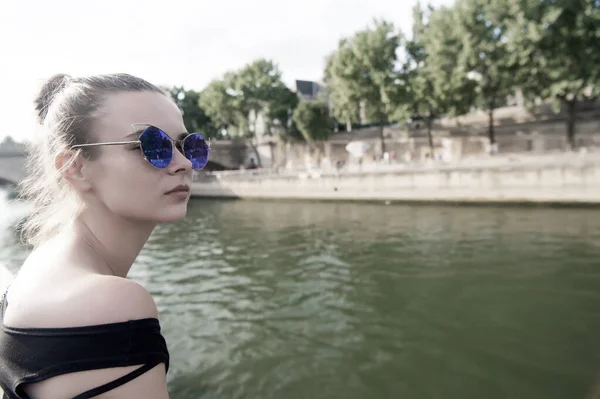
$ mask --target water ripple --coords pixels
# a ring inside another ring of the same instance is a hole
[[[524,208],[408,206],[382,206],[373,204],[236,201],[192,201],[187,220],[158,228],[136,261],[130,277],[144,284],[155,297],[172,358],[168,380],[172,399],[292,398],[514,398],[543,399],[582,398],[597,384],[600,371],[600,274],[597,267],[600,254],[600,217],[595,210]],[[22,259],[27,252],[4,232],[0,262]]]

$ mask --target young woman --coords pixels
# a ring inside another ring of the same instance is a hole
[[[0,385],[6,398],[56,399],[73,398],[168,398],[166,375],[169,364],[169,353],[160,329],[155,301],[142,286],[126,278],[132,264],[157,224],[180,220],[186,215],[193,170],[202,169],[207,164],[209,149],[201,134],[186,132],[181,113],[173,101],[157,87],[139,78],[124,73],[80,78],[58,75],[47,81],[36,100],[41,137],[29,154],[31,174],[22,186],[23,194],[36,208],[26,223],[24,233],[33,250],[4,296],[0,308]]]

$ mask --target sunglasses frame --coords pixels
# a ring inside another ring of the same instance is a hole
[[[170,163],[172,162],[175,150],[179,151],[185,156],[183,149],[183,142],[189,137],[195,134],[200,134],[202,138],[208,146],[207,151],[207,164],[208,162],[208,158],[211,148],[211,140],[205,140],[200,133],[190,133],[180,140],[173,139],[163,130],[156,126],[145,123],[133,123],[131,126],[134,133],[136,133],[136,126],[145,126],[145,127],[138,136],[139,137],[149,128],[153,128],[162,132],[170,139],[172,143],[171,147],[172,151]],[[164,169],[153,165],[144,153],[142,142],[138,138],[138,140],[110,142],[89,143],[74,145],[69,148],[73,149],[109,145],[119,145],[138,144],[140,147],[143,159],[156,169]],[[181,151],[177,146],[178,142],[181,146]],[[206,165],[202,168],[197,170],[203,169]]]

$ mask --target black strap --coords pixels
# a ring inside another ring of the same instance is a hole
[[[76,396],[72,399],[86,399],[94,397],[123,385],[150,370],[160,362],[152,362],[154,363],[149,363],[137,369],[132,372],[121,377],[113,381],[87,391]]]

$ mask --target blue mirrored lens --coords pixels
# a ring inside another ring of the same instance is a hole
[[[195,133],[186,137],[183,143],[183,149],[185,157],[191,161],[193,170],[198,170],[202,169],[207,165],[208,159],[209,148],[206,142],[203,138],[201,134]]]
[[[165,132],[155,127],[149,127],[144,130],[139,139],[141,143],[141,148],[146,159],[156,168],[164,168],[168,166],[172,159],[173,152],[171,139]]]

